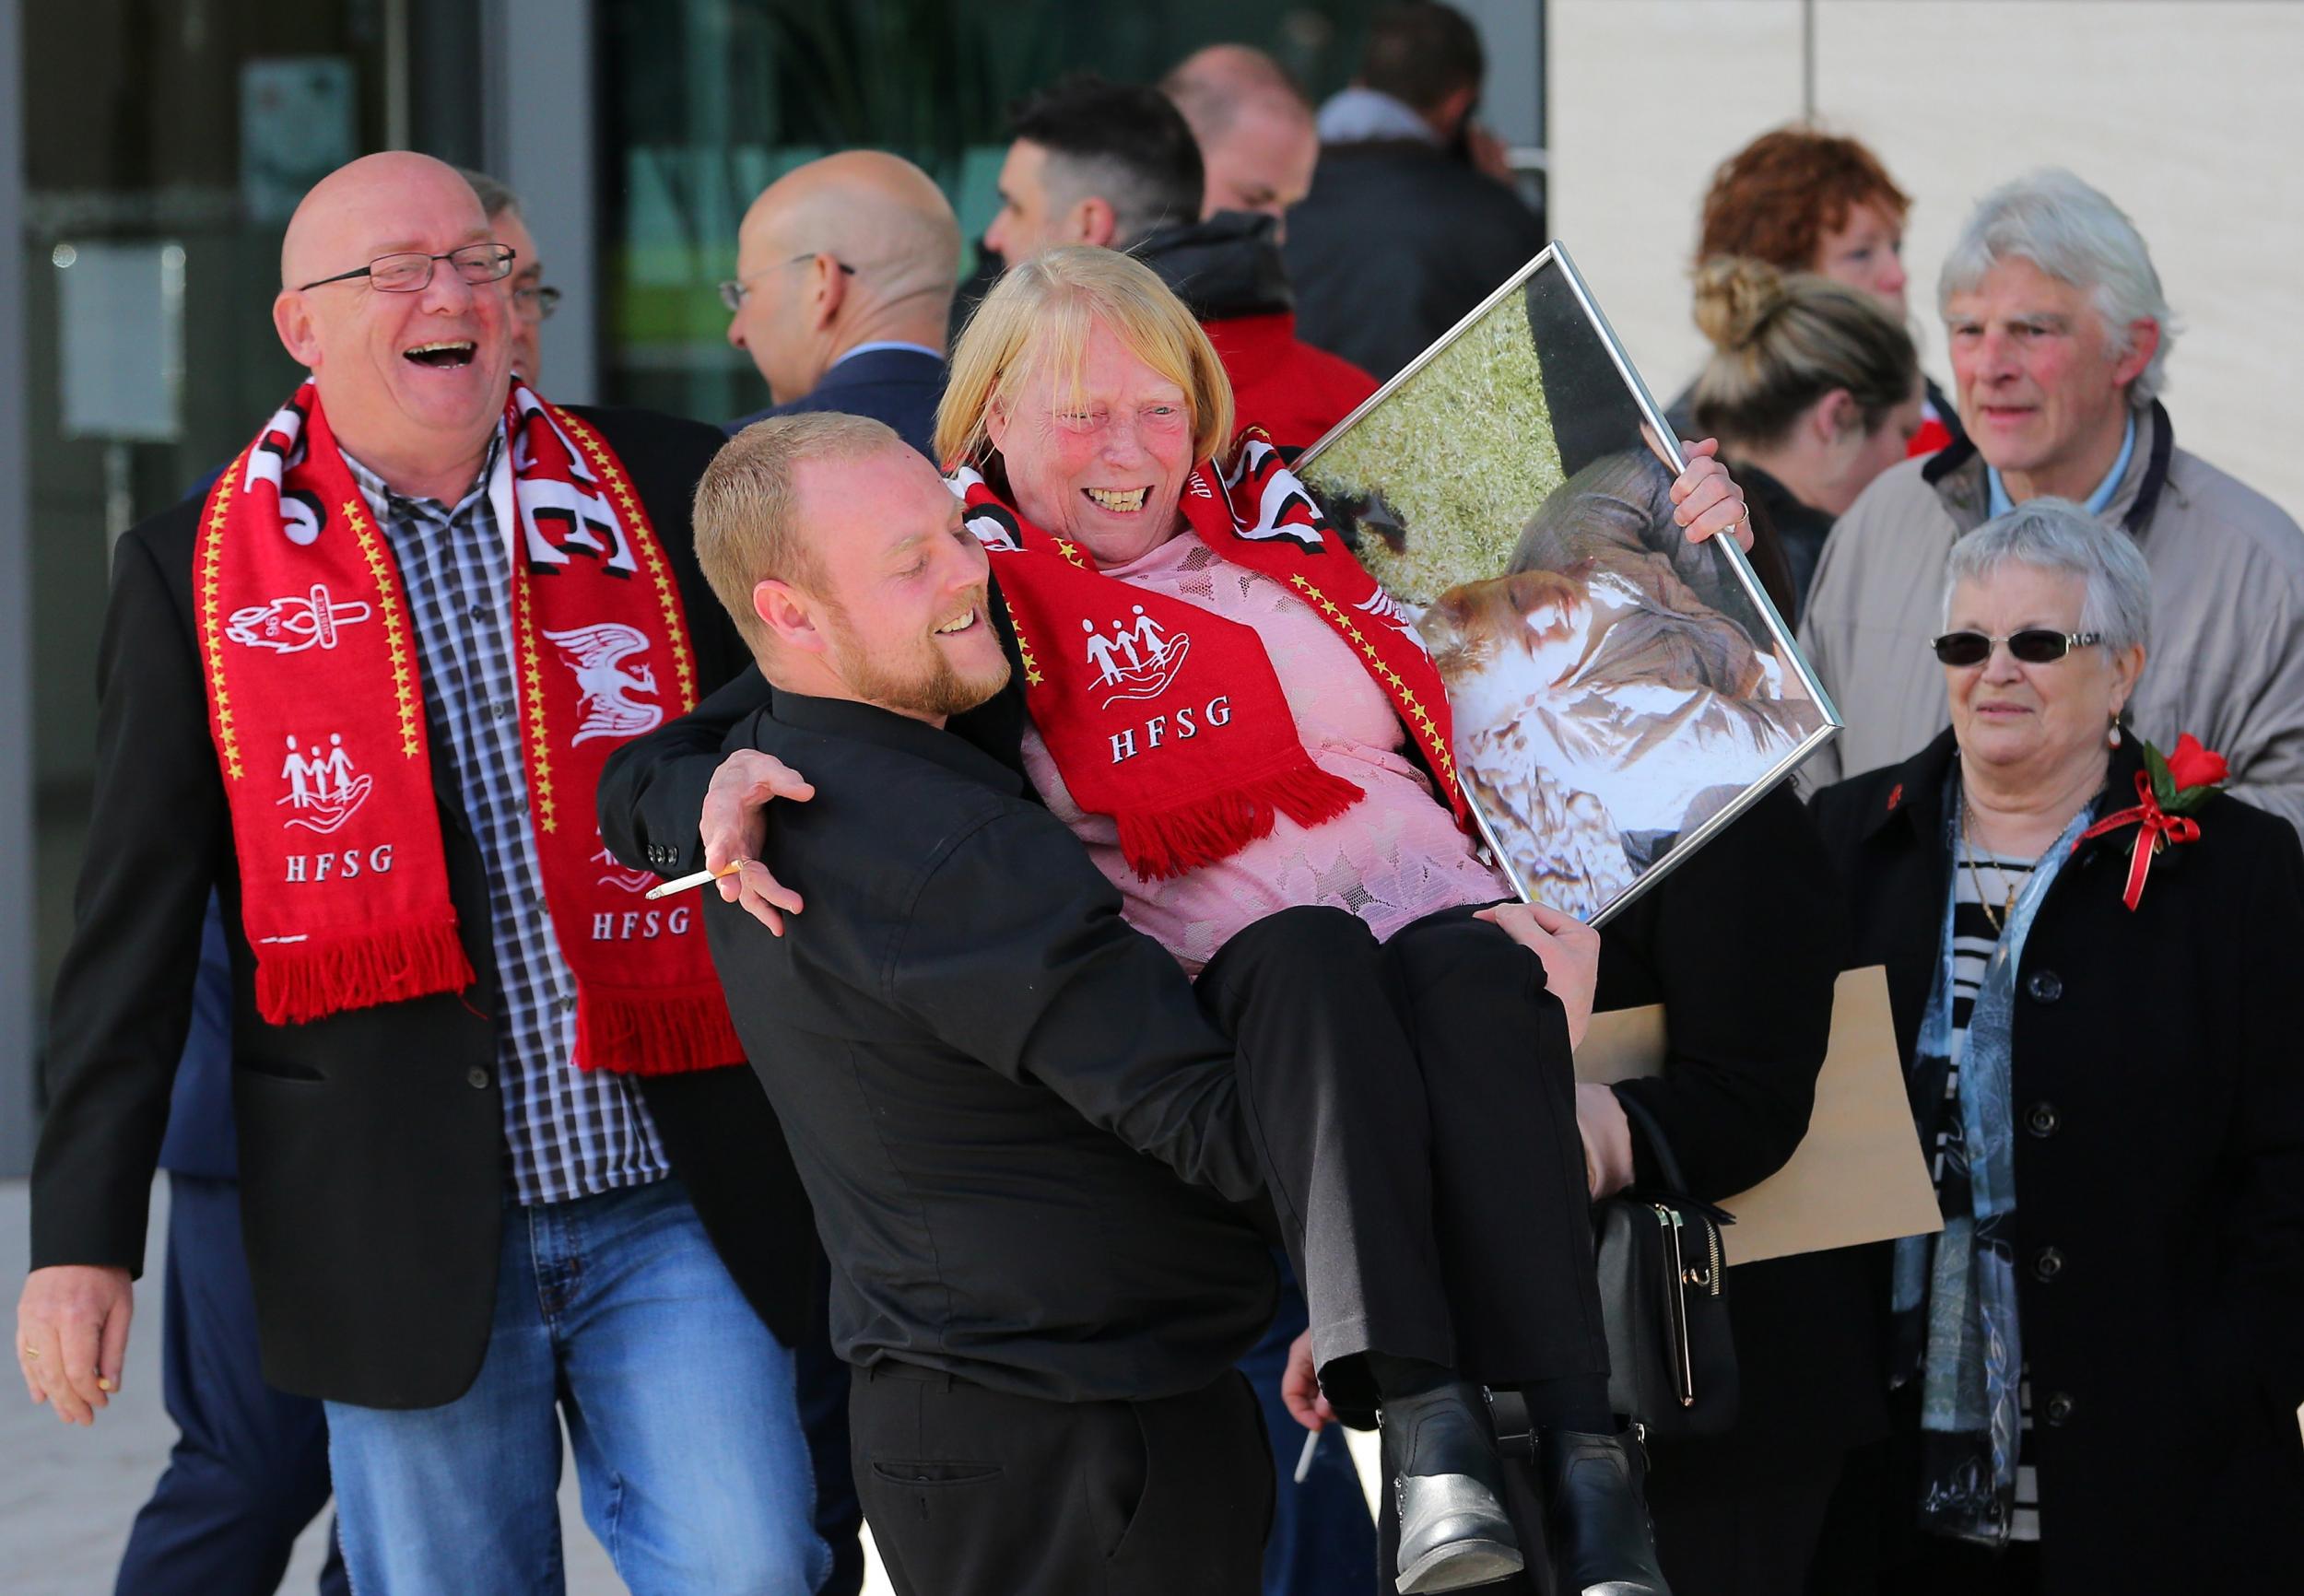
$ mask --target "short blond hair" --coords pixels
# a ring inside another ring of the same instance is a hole
[[[1078,380],[1091,330],[1101,324],[1149,368],[1185,392],[1192,417],[1194,461],[1218,459],[1229,447],[1235,413],[1231,385],[1213,346],[1181,299],[1146,265],[1131,257],[1101,247],[1080,245],[1053,249],[1006,272],[977,308],[953,351],[949,380],[937,413],[934,441],[938,460],[948,469],[958,464],[982,465],[993,452],[986,427],[993,402],[1011,405],[1019,389],[1044,363]]]
[[[757,654],[770,638],[753,607],[756,584],[772,579],[812,590],[821,586],[822,564],[803,533],[797,494],[798,467],[814,460],[853,461],[905,446],[885,423],[864,417],[829,411],[770,417],[746,427],[722,448],[710,464],[696,488],[692,519],[696,556],[713,592]]]

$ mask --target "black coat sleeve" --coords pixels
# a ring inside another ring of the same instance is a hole
[[[770,689],[757,666],[748,666],[700,701],[694,710],[645,736],[624,743],[609,756],[597,792],[598,822],[605,846],[624,863],[670,877],[701,868],[701,845],[698,830],[706,791],[722,760],[722,745],[732,727],[770,702]]]
[[[1170,954],[1122,919],[1120,897],[1060,824],[1041,812],[1008,810],[961,834],[929,873],[887,968],[888,998],[951,1044],[1003,1075],[1048,1086],[1088,1121],[1191,1180],[1240,1202],[1260,1193],[1264,1184],[1239,1099],[1232,1045],[1206,1019],[1189,982]]]
[[[2263,865],[2250,874],[2247,906],[2236,923],[2246,931],[2233,938],[2243,962],[2238,1097],[2231,1122],[2239,1191],[2227,1255],[2231,1260],[2233,1303],[2250,1344],[2248,1353],[2260,1379],[2284,1413],[2304,1402],[2304,1068],[2299,1068],[2299,1038],[2304,1038],[2304,982],[2298,981],[2298,960],[2304,956],[2304,851],[2291,827],[2272,824],[2260,828],[2266,838]]]
[[[1829,1033],[1840,921],[1836,878],[1815,827],[1787,785],[1769,793],[1602,932],[1601,1007],[1663,1001],[1667,1010],[1667,1056],[1662,1074],[1616,1087],[1653,1113],[1696,1197],[1713,1201],[1746,1190],[1784,1166],[1805,1133]],[[1635,1135],[1636,1165],[1641,1180],[1656,1177],[1652,1154]]]
[[[144,526],[120,539],[100,657],[96,771],[86,853],[75,898],[75,932],[57,980],[45,1063],[48,1105],[33,1173],[31,1265],[103,1264],[141,1271],[151,1184],[166,1124],[174,1074],[188,1034],[206,897],[230,859],[226,798],[208,731],[205,690],[187,612],[191,564],[188,525],[198,510],[162,518],[157,537],[182,561],[180,581],[171,585]]]

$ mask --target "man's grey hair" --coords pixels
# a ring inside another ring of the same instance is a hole
[[[2026,260],[2048,276],[2092,292],[2107,336],[2117,350],[2128,349],[2130,323],[2145,318],[2157,322],[2160,334],[2157,351],[2129,390],[2130,404],[2141,408],[2158,395],[2164,386],[2165,364],[2179,330],[2144,240],[2131,220],[2110,198],[2066,170],[2045,169],[2011,182],[1985,195],[1977,205],[1946,258],[1939,279],[1938,310],[1945,312],[1952,296],[1975,290],[1992,268],[2008,259]]]
[[[1961,582],[1985,583],[2010,564],[2082,576],[2087,585],[2079,629],[2101,634],[2104,648],[2114,652],[2131,646],[2149,647],[2153,598],[2151,573],[2134,540],[2123,528],[2107,524],[2068,500],[2046,497],[2031,499],[1966,534],[1955,544],[1948,561],[1944,596],[1945,623],[1948,628],[1954,593]]]
[[[519,197],[509,186],[494,177],[473,169],[458,168],[458,171],[471,188],[479,201],[485,217],[491,220],[508,211],[525,214]]]

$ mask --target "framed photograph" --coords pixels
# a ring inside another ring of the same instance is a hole
[[[1556,242],[1300,458],[1295,467],[1363,562],[1412,617],[1449,690],[1457,770],[1494,855],[1519,892],[1598,924],[1630,902],[1840,730],[1840,718],[1743,553],[1725,538],[1691,546],[1673,521],[1669,487],[1685,465],[1677,442],[1562,246]]]

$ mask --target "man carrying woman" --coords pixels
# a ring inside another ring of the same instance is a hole
[[[979,736],[1024,772],[1122,896],[1129,921],[1203,975],[1202,995],[1236,1032],[1248,1102],[1295,1262],[1306,1276],[1321,1365],[1340,1393],[1386,1406],[1389,1493],[1403,1514],[1402,1589],[1443,1590],[1519,1565],[1501,1508],[1475,1385],[1526,1387],[1555,1434],[1555,1547],[1569,1589],[1661,1590],[1638,1500],[1637,1456],[1607,1411],[1562,1011],[1533,983],[1534,967],[1471,913],[1505,894],[1454,824],[1444,705],[1424,656],[1373,607],[1374,587],[1261,443],[1228,458],[1229,393],[1213,352],[1181,304],[1139,264],[1105,251],[1057,251],[1005,278],[962,338],[938,433],[1017,625],[1022,693],[993,700]],[[610,842],[641,858],[694,823],[707,756],[749,705],[725,694],[626,767],[602,817]],[[1142,701],[1120,702],[1078,653],[1079,625],[1142,604],[1162,627],[1180,667]],[[785,765],[735,757],[713,780],[714,865],[744,853],[745,798],[797,784]],[[1743,504],[1703,449],[1674,496],[1693,536],[1738,525]],[[1516,962],[1465,997],[1416,999],[1413,948],[1429,939],[1432,967]],[[797,896],[752,862],[723,891],[770,912],[797,909]],[[1456,1153],[1448,1119],[1485,1100],[1484,1130],[1511,1138],[1500,1157]],[[1398,1178],[1398,1202],[1353,1203],[1356,1160]],[[1381,1133],[1367,1129],[1377,1100],[1399,1106]],[[1119,1014],[1103,1044],[1133,1033]]]

